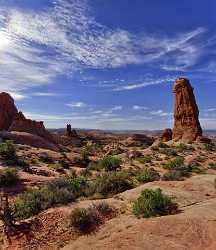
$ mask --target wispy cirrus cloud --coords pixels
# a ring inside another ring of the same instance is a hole
[[[66,106],[67,106],[71,108],[82,108],[87,107],[87,104],[83,102],[74,102],[66,104]]]
[[[0,74],[1,90],[20,91],[30,87],[43,85],[52,83],[53,79],[60,75],[66,75],[71,76],[77,70],[89,68],[114,68],[134,64],[141,64],[157,62],[157,65],[165,70],[185,69],[195,64],[202,52],[202,45],[196,40],[207,31],[203,28],[198,28],[188,32],[171,36],[161,36],[153,34],[136,34],[119,28],[111,29],[97,22],[94,17],[91,11],[91,2],[87,0],[57,0],[53,2],[53,6],[43,10],[8,8],[2,4],[0,8]],[[116,88],[116,90],[127,90],[144,87],[153,83],[149,82],[145,82]]]

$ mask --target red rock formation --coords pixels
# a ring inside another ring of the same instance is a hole
[[[77,133],[75,129],[72,130],[72,128],[70,124],[67,124],[66,135],[70,137],[78,137]]]
[[[54,142],[54,138],[53,137],[46,129],[42,121],[35,121],[30,119],[26,119],[22,112],[19,112],[16,116],[9,129],[7,130],[10,131],[24,132],[32,134],[37,135],[51,142]]]
[[[182,78],[180,78],[176,80],[176,81],[173,88],[173,92],[175,93],[176,101],[175,105],[174,120],[173,139],[176,141],[182,141],[186,143],[190,143],[194,141],[200,136],[202,136],[202,130],[199,121],[199,112],[198,108],[193,91],[193,89],[188,79]]]
[[[0,94],[0,130],[8,130],[12,123],[14,119],[18,112],[13,99],[8,93],[3,92],[1,93]]]
[[[166,128],[163,132],[161,136],[162,143],[163,142],[167,142],[173,139],[172,138],[173,133],[171,129],[170,128]]]

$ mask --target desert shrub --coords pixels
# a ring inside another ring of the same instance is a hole
[[[145,163],[150,163],[152,161],[152,157],[149,155],[142,156],[144,155],[137,157],[136,160],[139,161],[139,162],[144,164]]]
[[[104,195],[102,196],[107,196],[115,194],[126,191],[127,190],[133,188],[133,182],[132,180],[127,173],[123,172],[109,172],[105,173],[102,173],[104,174],[98,176],[95,181],[91,184],[91,191],[93,193],[98,193]]]
[[[112,214],[114,213],[114,209],[107,203],[105,202],[101,202],[97,204],[93,204],[93,207],[104,217],[108,217]]]
[[[87,169],[90,170],[100,171],[101,169],[101,167],[98,163],[98,162],[91,161],[88,165]]]
[[[43,162],[48,164],[52,164],[54,161],[46,152],[43,152],[39,154],[39,160]]]
[[[156,151],[160,150],[159,149],[159,147],[155,145],[153,146],[151,146],[151,150]]]
[[[162,195],[162,190],[158,188],[159,189],[154,190],[148,189],[143,190],[141,194],[138,198],[134,203],[133,208],[133,212],[135,216],[139,218],[144,217],[146,218],[154,216],[161,216],[171,214],[177,211],[177,205],[171,201],[171,199],[167,196],[163,194]]]
[[[162,154],[164,154],[168,156],[178,156],[177,152],[175,152],[177,151],[171,148],[162,148],[162,150],[161,148],[159,152]]]
[[[160,148],[168,148],[170,147],[166,144],[162,142],[159,142],[157,146]]]
[[[87,168],[85,169],[84,169],[80,171],[80,175],[86,177],[91,177],[92,176],[92,172]]]
[[[174,169],[175,169],[182,166],[184,163],[184,157],[180,156],[177,156],[176,158],[167,162],[164,167],[166,169],[171,169],[169,170]]]
[[[64,170],[62,166],[62,165],[57,162],[53,164],[49,164],[48,167],[55,171],[60,172]]]
[[[139,171],[138,172],[136,176],[136,179],[140,182],[144,183],[149,182],[156,181],[160,179],[160,174],[152,168],[150,169],[146,169]]]
[[[184,144],[185,143],[180,143],[180,144],[176,146],[176,148],[179,152],[192,151],[194,150],[193,146]]]
[[[105,218],[109,218],[114,212],[114,209],[104,202],[100,202],[102,203],[94,204],[87,208],[77,208],[72,211],[69,217],[69,226],[74,228],[77,231],[83,233],[89,233],[93,231],[100,225],[103,223]]]
[[[215,170],[216,170],[216,163],[212,162],[213,163],[209,163],[209,168]]]
[[[94,207],[91,207],[87,208],[78,208],[74,209],[70,215],[69,221],[69,225],[73,227],[76,231],[84,233],[87,233],[94,230],[96,227],[102,223],[102,218],[101,218],[99,213],[98,213],[97,209],[93,208]]]
[[[86,186],[86,180],[82,177],[73,177],[69,176],[67,177],[62,177],[52,181],[43,187],[39,189],[29,189],[22,193],[16,201],[15,201],[13,209],[16,217],[21,219],[25,219],[37,214],[42,211],[53,206],[61,204],[66,204],[72,201],[74,201],[80,196],[84,194],[84,190]]]
[[[204,149],[207,151],[214,151],[215,149],[215,144],[213,143],[205,143],[204,145]]]
[[[61,158],[58,162],[62,168],[67,169],[69,169],[69,163],[63,158]]]
[[[121,160],[119,158],[112,156],[107,156],[103,158],[104,159],[99,160],[98,165],[99,169],[104,169],[106,171],[114,171],[121,167],[120,164],[121,166]]]
[[[205,172],[204,169],[201,168],[200,164],[196,163],[198,164],[193,164],[195,163],[188,165],[188,168],[190,172],[200,174]]]
[[[183,177],[181,171],[177,170],[171,170],[169,171],[163,175],[162,179],[165,181],[182,181],[183,179]]]
[[[0,156],[7,160],[13,160],[17,158],[16,151],[16,150],[12,142],[11,141],[7,141],[5,142],[0,144]]]
[[[0,187],[10,186],[14,185],[18,182],[19,178],[17,174],[17,170],[13,168],[8,168],[0,170]]]

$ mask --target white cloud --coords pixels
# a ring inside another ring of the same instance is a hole
[[[169,82],[174,82],[176,78],[177,77],[165,77],[167,78],[155,79],[146,79],[145,82],[141,83],[132,84],[122,85],[124,86],[119,86],[113,89],[115,91],[119,91],[132,90],[141,88],[151,85],[162,84],[171,83]]]
[[[20,93],[13,92],[9,92],[10,95],[17,101],[22,100],[28,98],[28,96]]]
[[[57,95],[56,93],[48,92],[36,92],[31,95],[35,96],[46,97],[54,96],[58,96]]]
[[[72,108],[83,108],[87,106],[88,105],[83,102],[73,102],[65,105]]]
[[[111,111],[118,111],[123,109],[123,107],[121,106],[116,106],[112,108]]]
[[[145,34],[133,34],[125,30],[119,29],[110,29],[98,23],[94,18],[91,11],[91,1],[83,0],[57,0],[53,2],[54,7],[46,8],[46,10],[38,10],[22,9],[0,7],[0,89],[14,91],[15,89],[20,91],[27,88],[51,83],[59,75],[67,75],[71,76],[76,70],[86,68],[108,68],[121,67],[130,64],[134,64],[160,62],[161,67],[167,69],[172,66],[177,67],[186,68],[196,63],[199,56],[202,52],[200,45],[195,43],[194,39],[205,32],[205,29],[199,28],[192,31],[170,37]],[[146,86],[147,82],[123,87],[123,90],[132,89]]]
[[[148,108],[143,106],[135,105],[131,108],[134,110],[148,110]]]
[[[152,111],[149,113],[155,116],[158,116],[163,117],[170,116],[173,114],[171,113],[165,112],[162,110],[158,110],[156,111]]]

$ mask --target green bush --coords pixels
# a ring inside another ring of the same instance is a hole
[[[105,173],[97,177],[95,181],[93,182],[91,187],[92,193],[98,193],[104,195],[102,196],[107,196],[123,192],[129,189],[133,188],[133,182],[132,180],[127,173],[123,172],[107,172],[109,173]]]
[[[119,158],[112,156],[107,156],[103,158],[104,159],[99,160],[98,165],[100,169],[104,169],[106,171],[114,171],[121,167],[120,164],[121,166],[121,160]]]
[[[150,163],[152,161],[152,157],[150,155],[142,156],[144,155],[137,157],[136,160],[139,161],[139,162],[144,164],[145,163]]]
[[[156,181],[160,179],[160,177],[159,173],[152,168],[150,169],[146,169],[139,171],[138,172],[136,176],[136,179],[140,182],[144,183],[149,182]]]
[[[0,156],[5,160],[6,160],[8,165],[15,165],[17,161],[17,157],[18,158],[16,153],[16,149],[11,141],[6,141],[5,143],[1,143],[0,146]]]
[[[177,151],[171,148],[162,148],[162,150],[161,148],[159,152],[162,154],[164,154],[168,156],[178,156],[177,152],[175,152]]]
[[[0,187],[10,186],[14,185],[18,182],[19,178],[17,174],[17,170],[13,168],[8,168],[0,170]]]
[[[215,170],[216,170],[216,163],[212,162],[213,163],[209,163],[209,168]]]
[[[93,204],[93,207],[104,217],[108,217],[114,213],[114,209],[107,203],[105,202],[101,202],[97,204]]]
[[[184,157],[180,156],[177,156],[175,159],[168,161],[164,167],[166,169],[171,169],[169,170],[175,169],[182,166],[184,163]]]
[[[159,189],[154,190],[148,189],[143,190],[141,194],[138,199],[134,202],[133,208],[133,212],[136,217],[140,218],[142,217],[146,218],[154,216],[161,216],[165,215],[172,214],[177,211],[177,205],[173,203],[169,197],[163,194],[162,195],[162,190],[158,188]]]
[[[86,186],[86,180],[82,177],[73,177],[69,176],[67,177],[63,177],[52,181],[43,187],[39,189],[29,189],[22,193],[19,197],[15,202],[13,207],[15,216],[21,219],[25,219],[37,214],[42,211],[48,208],[58,205],[62,204],[66,204],[72,201],[74,201],[80,196],[84,194],[84,190]]]
[[[162,178],[164,181],[182,181],[183,179],[181,172],[178,170],[170,170],[170,171],[164,174]]]
[[[161,148],[168,148],[170,147],[166,144],[162,142],[160,142],[159,144],[158,142],[158,147]]]

